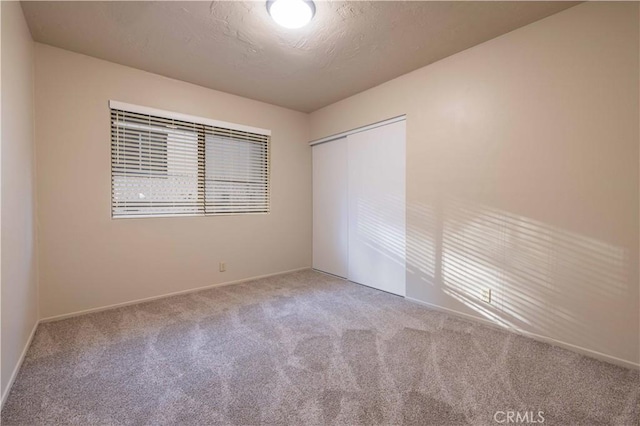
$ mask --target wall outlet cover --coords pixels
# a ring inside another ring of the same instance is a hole
[[[483,289],[482,292],[482,300],[486,303],[491,303],[491,289]]]

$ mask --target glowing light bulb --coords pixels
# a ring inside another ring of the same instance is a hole
[[[309,0],[271,0],[267,2],[267,10],[274,21],[285,28],[293,29],[300,28],[308,24],[315,14],[315,6],[313,2]]]

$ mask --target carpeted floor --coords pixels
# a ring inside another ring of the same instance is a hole
[[[542,343],[425,308],[401,298],[314,272],[304,271],[135,305],[41,325],[2,412],[2,425],[123,425],[287,424],[292,425],[346,424],[418,424],[423,425],[506,424],[508,411],[519,411],[520,420],[541,420],[550,425],[637,425],[640,417],[640,381],[638,372],[621,368]]]

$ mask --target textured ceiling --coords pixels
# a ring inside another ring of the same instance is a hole
[[[485,41],[575,5],[569,2],[318,2],[316,15],[308,26],[298,30],[287,30],[278,26],[268,16],[264,2],[184,2],[180,1],[158,2],[73,2],[23,2],[22,6],[33,37],[36,41],[211,88],[305,112],[310,112]]]

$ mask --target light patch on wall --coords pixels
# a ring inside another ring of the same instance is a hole
[[[548,225],[540,221],[455,198],[447,198],[443,206],[442,257],[442,279],[444,292],[494,322],[518,328],[534,327],[541,333],[552,335],[559,333],[572,336],[584,343],[595,344],[594,335],[607,335],[614,321],[624,325],[624,318],[610,318],[616,307],[627,303],[629,284],[628,268],[630,263],[625,249],[593,238]],[[481,302],[483,288],[492,288],[493,300],[490,305]],[[585,330],[584,323],[592,324]]]
[[[414,203],[407,206],[407,272],[418,276],[420,280],[432,286],[436,275],[436,259],[438,246],[436,226],[438,222],[437,211],[432,205]]]

